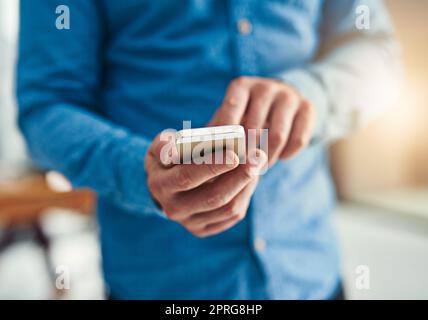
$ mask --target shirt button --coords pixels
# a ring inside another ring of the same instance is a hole
[[[256,238],[254,241],[254,247],[257,252],[260,253],[264,252],[264,251],[266,247],[266,241],[264,239],[260,238]]]
[[[246,35],[244,34],[249,34],[252,30],[252,24],[246,19],[242,19],[238,21],[238,29],[240,33]]]

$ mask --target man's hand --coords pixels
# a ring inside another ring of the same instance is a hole
[[[266,164],[267,157],[262,150],[252,150],[258,154],[252,157],[255,161],[248,161],[240,166],[238,156],[232,151],[225,151],[222,164],[192,164],[164,165],[161,159],[161,153],[164,146],[170,142],[161,141],[159,134],[154,140],[146,156],[145,166],[148,177],[148,187],[154,198],[159,204],[168,217],[182,225],[195,236],[202,237],[214,235],[229,229],[245,217],[252,195],[256,187],[260,172]]]
[[[311,103],[299,95],[293,88],[282,82],[276,80],[256,77],[240,77],[231,83],[225,95],[224,101],[209,124],[213,126],[220,125],[242,124],[247,129],[260,129],[264,128],[269,129],[268,142],[268,153],[269,165],[273,164],[279,159],[289,159],[309,144],[315,122],[315,110]]]

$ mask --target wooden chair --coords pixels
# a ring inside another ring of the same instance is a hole
[[[52,208],[60,208],[69,209],[84,214],[90,214],[94,212],[95,206],[95,197],[92,191],[86,189],[74,190],[67,192],[54,192],[48,185],[45,175],[37,175],[10,180],[0,181],[0,225],[8,225],[10,226],[36,222],[43,213]]]

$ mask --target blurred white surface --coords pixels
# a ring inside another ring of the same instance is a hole
[[[337,210],[336,221],[342,250],[344,283],[346,288],[348,299],[428,299],[428,219],[412,219],[410,215],[395,214],[390,211],[356,204],[341,204]],[[370,290],[357,290],[356,282],[358,275],[355,268],[360,265],[368,266],[370,271]]]
[[[357,192],[347,195],[347,199],[351,200],[355,202],[378,208],[383,208],[392,212],[399,213],[403,215],[409,215],[409,218],[415,218],[428,219],[428,186],[419,186],[415,187],[406,187],[373,191]]]
[[[51,239],[51,253],[52,265],[50,271],[45,263],[43,252],[40,247],[29,241],[23,241],[13,246],[0,256],[0,299],[52,299],[56,298],[54,288],[55,284],[53,280],[58,279],[65,274],[60,268],[66,267],[69,278],[70,288],[62,291],[61,299],[104,299],[104,286],[101,274],[100,257],[97,232],[94,227],[94,222],[87,217],[61,211],[55,210],[43,219],[43,229]]]

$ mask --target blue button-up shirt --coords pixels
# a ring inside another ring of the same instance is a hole
[[[334,233],[330,222],[335,198],[325,154],[325,144],[321,143],[335,99],[331,95],[334,90],[327,79],[335,73],[328,69],[334,62],[318,62],[319,57],[347,43],[385,36],[389,31],[383,22],[384,12],[380,1],[371,1],[373,21],[369,31],[361,32],[355,28],[355,7],[360,1],[342,0],[181,0],[121,0],[21,0],[20,54],[18,72],[19,123],[25,136],[34,161],[44,168],[61,171],[78,187],[91,187],[99,193],[99,218],[105,280],[114,298],[268,299],[329,298],[339,285],[339,262]],[[230,230],[212,237],[201,239],[193,236],[178,224],[167,219],[152,200],[147,187],[144,157],[152,138],[165,128],[181,129],[183,120],[191,120],[193,127],[204,127],[220,104],[229,82],[242,74],[281,79],[288,82],[314,102],[319,117],[312,145],[292,160],[278,163],[263,176],[254,195],[246,218]],[[345,67],[334,71],[342,74],[342,84],[353,79],[355,72],[346,72],[346,63],[355,66],[357,62],[344,59]],[[70,17],[70,29],[57,27],[56,20]],[[62,11],[56,12],[57,5],[68,5],[69,16]]]

